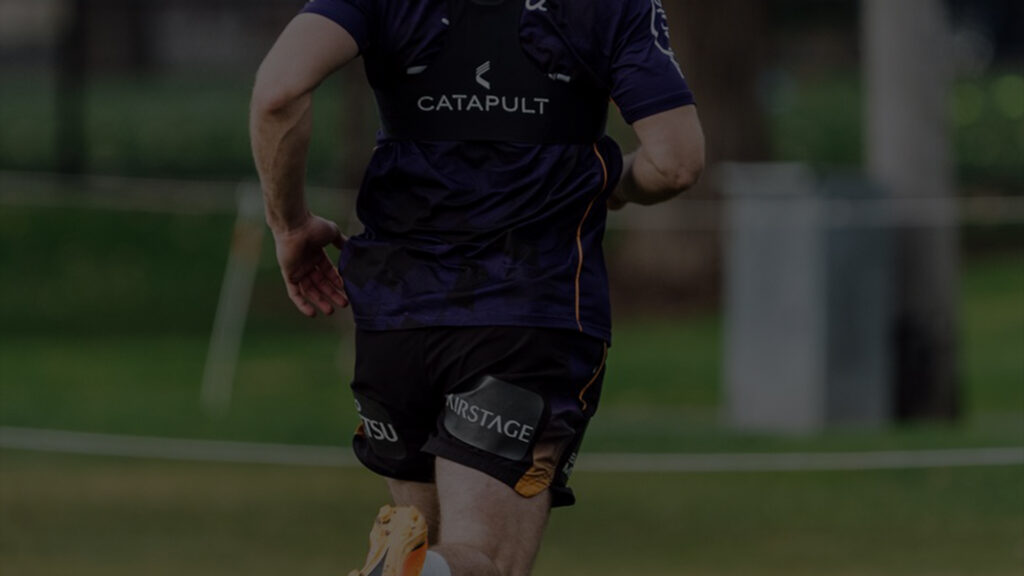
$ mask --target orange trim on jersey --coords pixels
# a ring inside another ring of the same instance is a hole
[[[581,390],[579,396],[582,410],[586,412],[588,404],[584,398],[586,391],[593,385],[604,370],[606,365],[608,349],[607,343],[603,343],[603,355],[600,364],[591,379]]]
[[[578,264],[575,279],[575,317],[579,330],[583,331],[580,315],[580,281],[582,272],[584,255],[581,237],[582,233],[582,228],[593,207],[596,200],[604,194],[608,184],[608,175],[607,166],[595,142],[593,149],[601,165],[603,178],[601,192],[591,200],[577,228],[576,239],[578,254]]]

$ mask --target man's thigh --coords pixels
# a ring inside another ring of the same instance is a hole
[[[440,546],[466,546],[486,554],[504,576],[524,576],[529,574],[538,551],[551,506],[551,496],[548,492],[529,498],[521,496],[504,483],[475,469],[438,457],[436,464],[437,487],[441,513]]]
[[[596,410],[601,387],[606,349],[604,342],[574,331],[515,327],[492,327],[439,331],[432,336],[432,354],[427,363],[433,380],[444,388],[444,404],[433,436],[424,445],[423,451],[484,473],[499,481],[522,497],[549,496],[553,507],[571,505],[575,499],[567,483],[588,423]]]

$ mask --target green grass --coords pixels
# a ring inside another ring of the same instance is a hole
[[[962,370],[968,383],[966,401],[970,409],[986,412],[1024,412],[1024,316],[1024,253],[1018,251],[1009,253],[1001,257],[984,259],[969,264],[961,288],[963,296],[961,312]]]
[[[80,209],[26,209],[5,207],[0,216],[4,240],[0,246],[0,261],[6,269],[18,272],[16,277],[7,277],[0,285],[5,334],[58,336],[73,333],[101,334],[105,333],[191,331],[207,329],[216,305],[217,294],[231,236],[232,216],[183,217],[144,213],[102,214]]]
[[[609,354],[607,378],[608,383],[603,392],[603,402],[621,407],[686,406],[697,408],[709,408],[718,404],[718,383],[721,377],[721,355],[722,327],[720,317],[716,314],[708,313],[689,317],[683,322],[670,320],[634,322],[625,319],[616,325],[613,345]]]
[[[253,336],[245,340],[245,353],[237,374],[231,410],[223,419],[208,419],[201,410],[199,393],[208,342],[201,336],[159,336],[52,339],[38,337],[0,340],[0,400],[0,422],[6,425],[58,428],[104,432],[185,437],[209,437],[256,441],[343,444],[356,424],[344,374],[350,371],[350,356],[339,354],[339,344],[328,335],[281,335],[272,338]]]
[[[740,575],[1015,575],[1024,559],[1024,467],[1007,468],[828,473],[697,474],[578,473],[573,483],[580,500],[576,508],[555,511],[535,571],[536,576],[649,574]],[[363,471],[146,461],[45,455],[6,451],[0,453],[0,570],[22,576],[71,573],[85,575],[345,574],[365,555],[366,531],[377,506],[387,498],[381,483]]]
[[[252,312],[243,343],[231,410],[223,419],[206,418],[199,407],[199,385],[232,224],[229,217],[4,206],[0,222],[0,425],[162,436],[345,446],[356,420],[346,384],[352,361],[351,325],[343,318],[308,322],[289,309],[267,244],[257,278]],[[995,468],[818,473],[639,474],[578,472],[573,483],[582,505],[555,514],[535,574],[597,576],[642,573],[657,575],[1015,575],[1024,559],[1024,466]],[[363,556],[367,526],[385,496],[381,482],[366,471],[76,457],[0,450],[0,573],[21,575],[344,574]],[[742,434],[723,429],[718,420],[722,322],[716,311],[652,320],[619,318],[601,408],[587,436],[586,451],[781,451],[915,449],[1024,445],[1024,270],[1020,251],[1008,250],[965,261],[961,287],[961,353],[968,417],[958,425],[924,424],[871,431],[838,430],[807,437]]]

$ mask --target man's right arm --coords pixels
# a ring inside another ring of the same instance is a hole
[[[633,126],[640,143],[638,149],[625,157],[621,180],[609,200],[609,208],[618,209],[629,203],[649,205],[668,200],[696,184],[704,168],[705,156],[705,146],[703,133],[695,106],[689,105],[668,110],[636,121]]]
[[[251,101],[250,122],[251,143],[266,202],[268,224],[276,231],[286,231],[299,226],[307,217],[304,194],[305,166],[311,127],[312,92],[327,76],[357,56],[358,48],[351,35],[336,24],[318,15],[301,14],[288,25],[264,60],[258,71]]]
[[[312,14],[300,14],[286,28],[260,66],[253,92],[250,115],[250,132],[252,148],[263,191],[267,222],[274,234],[276,252],[288,295],[300,312],[308,316],[333,313],[335,307],[346,307],[348,303],[341,278],[323,249],[328,244],[343,245],[344,239],[334,223],[315,216],[308,209],[305,196],[305,172],[312,122],[312,91],[331,73],[356,57],[358,49],[355,41],[347,31],[324,17]]]

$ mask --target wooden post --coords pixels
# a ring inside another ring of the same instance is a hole
[[[869,174],[894,196],[913,199],[920,210],[935,215],[927,226],[902,228],[896,232],[896,288],[893,325],[895,368],[895,414],[898,419],[927,418],[954,419],[959,413],[957,354],[958,235],[948,118],[948,102],[953,70],[948,16],[944,0],[863,0],[862,27],[867,110],[866,153]]]

